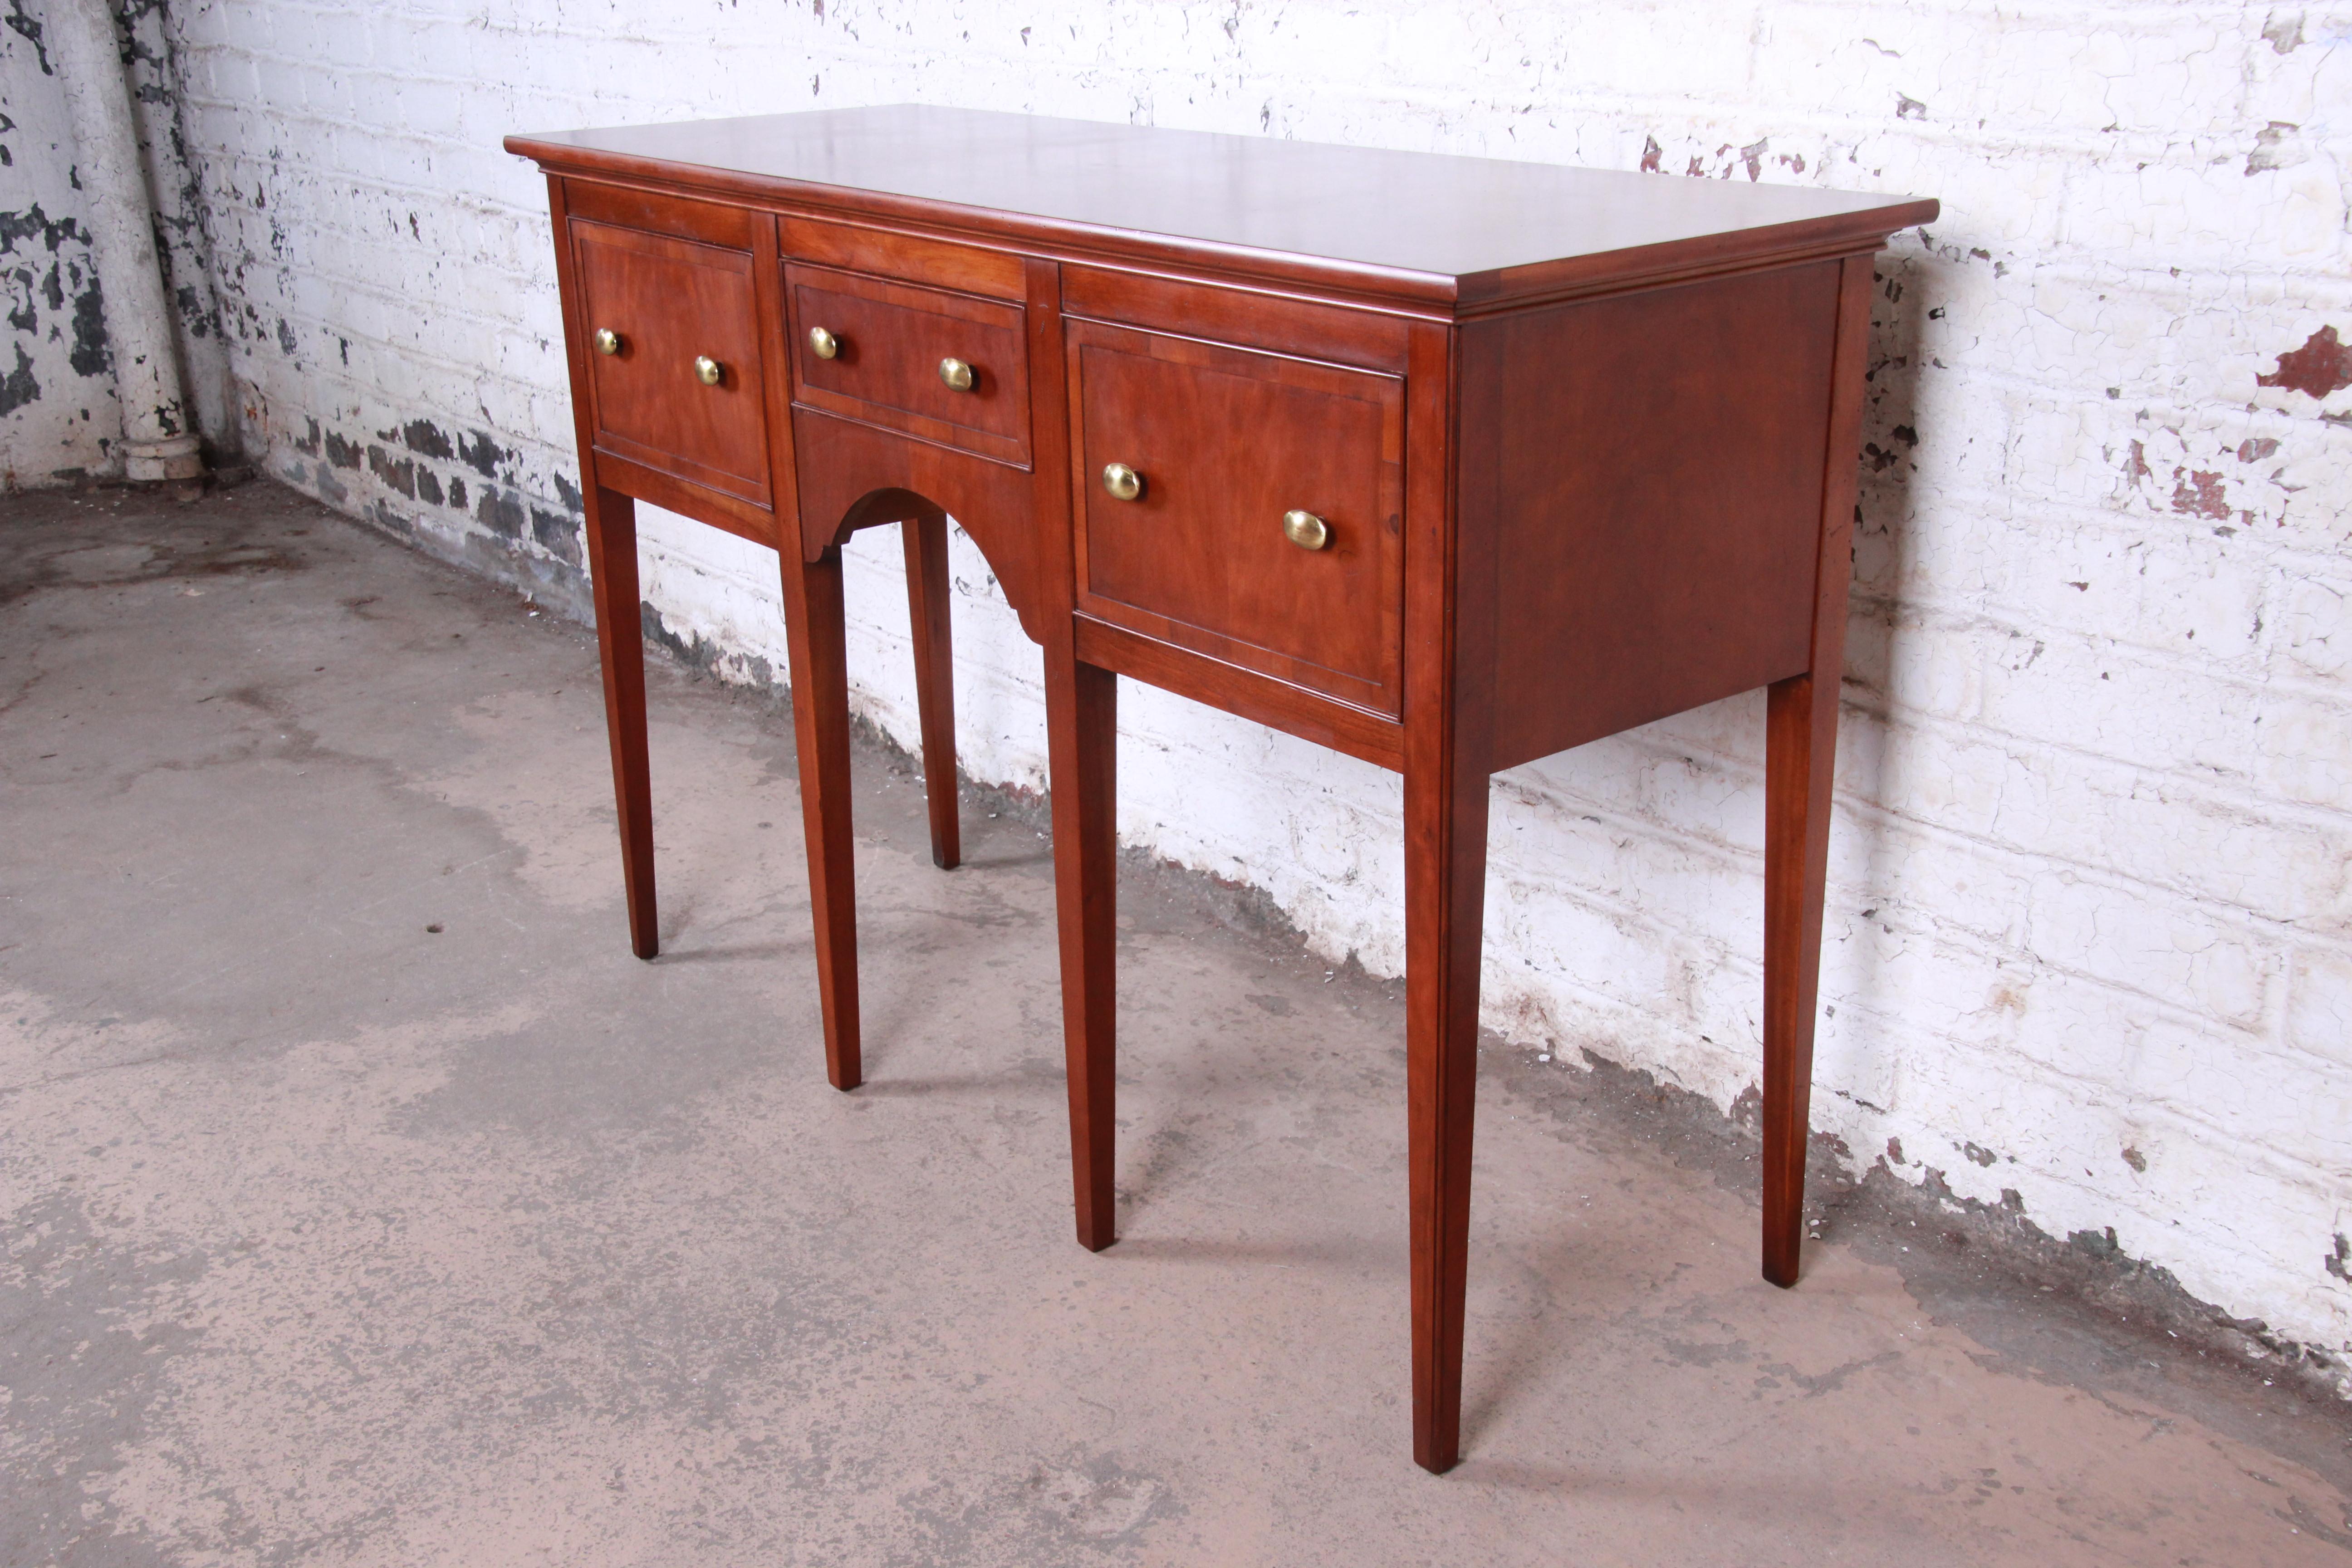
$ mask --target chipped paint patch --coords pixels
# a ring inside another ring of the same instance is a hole
[[[2352,385],[2352,346],[2341,342],[2335,325],[2322,326],[2298,348],[2280,355],[2274,371],[2257,377],[2257,385],[2294,390],[2314,399],[2324,399]]]

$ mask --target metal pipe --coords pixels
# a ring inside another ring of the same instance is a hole
[[[44,34],[56,54],[77,142],[76,173],[89,202],[89,223],[121,416],[125,478],[138,482],[200,478],[203,465],[184,385],[171,310],[160,266],[152,201],[140,151],[131,89],[112,9],[107,0],[49,0]]]

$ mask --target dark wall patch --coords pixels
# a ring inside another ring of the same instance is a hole
[[[346,440],[339,433],[328,432],[325,437],[325,451],[328,460],[337,467],[355,470],[361,467],[363,455],[361,447],[355,443]]]
[[[444,502],[444,495],[436,476],[428,468],[417,467],[415,473],[415,493],[417,498],[431,504],[438,505]]]
[[[467,489],[464,479],[453,476],[448,488],[448,505],[461,511],[466,510],[467,505]]]
[[[487,432],[478,432],[471,438],[460,437],[456,456],[485,479],[497,479],[499,462],[508,455]]]
[[[13,344],[16,362],[14,370],[0,379],[0,416],[4,416],[37,400],[43,392],[34,374],[33,366],[21,342]]]
[[[580,514],[583,510],[582,491],[562,473],[558,472],[551,476],[560,500],[567,510],[574,514]]]
[[[283,353],[290,357],[297,353],[297,340],[292,329],[284,318],[279,318],[277,328],[277,339]]]
[[[420,418],[407,422],[401,428],[402,437],[409,450],[429,457],[445,459],[454,458],[455,450],[447,436],[429,420]]]
[[[320,457],[322,449],[322,436],[320,422],[314,417],[307,417],[307,432],[304,437],[296,438],[292,443],[296,449],[312,458]]]
[[[530,511],[531,535],[541,546],[568,563],[576,566],[582,563],[578,527],[569,517],[533,507]]]
[[[39,68],[44,76],[53,76],[57,73],[47,57],[41,24],[26,12],[25,0],[10,0],[8,13],[5,18],[6,25],[33,45]]]
[[[409,518],[391,507],[387,501],[378,499],[372,510],[372,515],[378,525],[393,532],[404,536],[414,536],[415,525]]]
[[[50,220],[37,203],[26,210],[0,213],[0,254],[14,254],[18,240],[39,236],[47,251],[53,256],[58,253],[62,245],[69,241],[87,245],[92,241],[87,231],[80,230],[73,217]]]
[[[112,364],[105,324],[104,307],[99,283],[93,272],[86,288],[74,298],[72,346],[68,363],[79,376],[91,377],[108,374]]]
[[[526,520],[524,509],[520,500],[510,497],[502,497],[495,489],[486,486],[476,511],[477,521],[500,537],[519,541],[523,533]]]
[[[399,492],[413,499],[417,493],[415,461],[409,458],[393,459],[383,447],[372,444],[366,449],[369,470],[376,477]]]

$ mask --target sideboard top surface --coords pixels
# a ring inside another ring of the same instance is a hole
[[[1038,234],[1087,250],[1271,263],[1266,271],[1329,275],[1338,282],[1435,301],[1468,303],[1576,288],[1610,278],[1743,265],[1806,253],[1876,248],[1892,231],[1935,217],[1934,201],[1853,192],[1657,175],[913,105],[898,105],[511,136],[505,146],[556,172],[690,185],[966,230]]]

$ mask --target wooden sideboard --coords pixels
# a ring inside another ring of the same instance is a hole
[[[957,861],[945,519],[975,541],[1043,657],[1077,1237],[1095,1250],[1113,1242],[1115,680],[1138,679],[1403,773],[1413,1456],[1434,1472],[1456,1461],[1489,775],[1733,693],[1768,687],[1763,1078],[1763,1273],[1782,1286],[1797,1279],[1822,892],[1874,256],[1895,230],[1934,218],[1933,201],[1326,146],[930,108],[892,107],[508,138],[548,174],[635,951],[657,950],[633,502],[641,499],[779,551],[830,1081],[860,1083],[841,545],[858,528],[903,528],[935,859]]]

